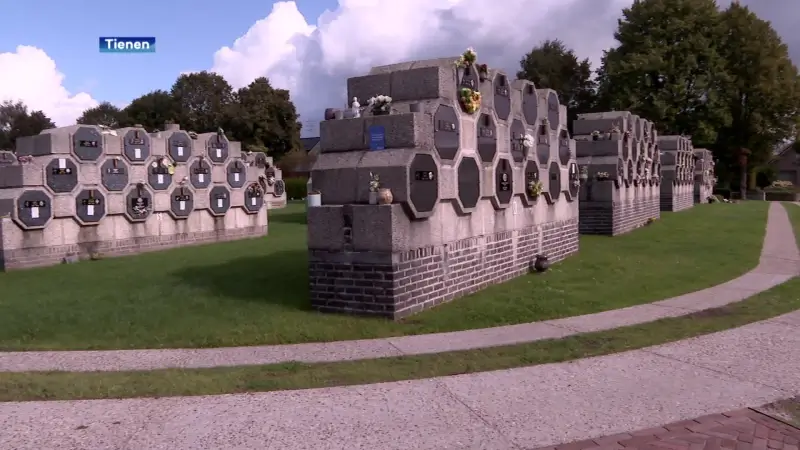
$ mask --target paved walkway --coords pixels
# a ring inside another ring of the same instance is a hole
[[[550,447],[538,450],[613,450],[622,448],[631,449],[676,450],[718,450],[722,449],[739,450],[771,449],[776,450],[797,450],[800,442],[800,429],[751,409],[747,408],[718,414],[714,414],[657,427]]]
[[[432,379],[336,388],[220,396],[57,402],[0,403],[0,450],[68,450],[233,449],[408,450],[480,449],[485,450],[529,449],[655,427],[708,414],[765,404],[800,394],[800,311],[715,334],[645,349],[571,362]]]
[[[322,362],[424,354],[507,345],[564,337],[580,333],[605,330],[682,315],[739,301],[782,283],[800,274],[800,257],[787,211],[778,203],[771,203],[766,233],[759,264],[755,269],[740,277],[718,286],[657,302],[593,314],[539,322],[474,330],[380,339],[301,344],[226,348],[88,351],[0,352],[0,372],[19,371],[101,371],[146,370],[169,368],[193,368],[269,364],[289,361]]]

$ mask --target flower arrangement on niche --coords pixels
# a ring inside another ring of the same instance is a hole
[[[391,108],[392,98],[388,96],[384,95],[376,95],[368,100],[368,105],[373,115],[387,115],[391,112]]]
[[[621,131],[619,127],[615,125],[614,125],[609,131],[611,135],[617,135],[621,134]]]
[[[370,171],[369,191],[372,192],[377,192],[380,187],[380,179],[379,174],[371,172]]]
[[[542,194],[543,190],[543,185],[541,181],[538,180],[528,181],[527,187],[527,191],[529,196],[533,198],[538,198]]]
[[[523,148],[528,149],[532,148],[534,145],[535,141],[532,135],[528,134],[525,134],[521,139],[521,143],[523,147]]]
[[[589,177],[588,174],[588,166],[584,165],[580,167],[579,175],[579,179],[582,181],[587,181]]]
[[[481,95],[477,86],[472,87],[464,86],[462,85],[459,90],[459,102],[463,110],[469,114],[473,114],[480,108],[481,102]],[[470,47],[457,59],[455,63],[458,68],[463,68],[467,72],[476,65],[477,59],[477,53]],[[488,75],[488,67],[486,67],[486,72]]]
[[[595,175],[595,179],[599,181],[605,181],[610,180],[610,176],[608,172],[597,172]]]
[[[599,130],[595,130],[591,132],[592,139],[596,141],[600,139],[601,134]]]

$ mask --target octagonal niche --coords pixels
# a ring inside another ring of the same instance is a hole
[[[148,183],[152,188],[158,191],[165,190],[172,184],[174,171],[174,164],[166,157],[159,157],[153,161],[147,169]]]
[[[498,73],[493,82],[494,94],[494,106],[496,114],[500,120],[508,120],[510,113],[511,106],[509,85],[509,81],[506,75]]]
[[[200,157],[192,162],[189,167],[189,178],[192,185],[193,186],[198,189],[205,189],[211,184],[211,165],[202,157]]]
[[[572,156],[571,152],[570,143],[570,139],[569,134],[567,130],[562,130],[559,134],[559,160],[562,165],[566,166],[569,162]]]
[[[546,165],[549,160],[551,151],[549,141],[549,131],[545,124],[540,124],[537,128],[537,132],[535,138],[537,147],[536,154],[538,161],[541,165]]]
[[[434,145],[439,156],[445,160],[454,160],[459,150],[460,142],[459,136],[460,132],[460,127],[457,114],[453,107],[446,105],[439,105],[433,117],[434,123]]]
[[[78,127],[72,138],[72,146],[73,152],[78,159],[82,161],[97,161],[103,153],[104,149],[102,135],[95,127]]]
[[[616,184],[618,185],[625,180],[625,164],[623,160],[624,159],[619,158],[617,164]]]
[[[229,141],[227,137],[219,133],[207,140],[207,155],[209,160],[213,163],[221,164],[228,160],[229,152]]]
[[[41,190],[25,190],[18,197],[16,203],[16,215],[15,220],[23,229],[39,229],[43,228],[49,223],[53,216],[52,203],[52,199],[49,194]]]
[[[78,222],[84,225],[97,225],[103,217],[107,214],[106,199],[102,192],[96,189],[83,189],[76,196],[75,217]]]
[[[635,173],[634,170],[634,166],[632,161],[628,160],[626,168],[627,178],[626,176],[626,181],[629,186],[632,182],[633,182]]]
[[[476,207],[480,197],[481,189],[481,184],[480,168],[476,159],[472,157],[463,157],[460,162],[457,169],[458,185],[457,206],[460,213],[464,213],[471,212]]]
[[[185,131],[177,131],[170,135],[167,141],[168,153],[171,159],[177,163],[186,163],[192,155],[193,142],[190,136]]]
[[[124,214],[129,221],[134,222],[143,222],[151,215],[153,206],[153,194],[142,182],[135,185],[131,186],[125,197],[125,201],[126,205]]]
[[[178,186],[171,191],[170,198],[170,208],[168,212],[174,219],[185,219],[190,215],[194,208],[194,194],[190,188],[185,186]]]
[[[273,187],[273,195],[276,197],[280,197],[284,195],[286,191],[285,187],[285,183],[283,180],[279,179],[274,182],[275,183]]]
[[[580,186],[580,177],[578,168],[577,164],[573,162],[574,163],[569,164],[568,174],[569,184],[567,192],[567,200],[571,202],[577,199],[579,194]]]
[[[548,98],[548,120],[551,131],[556,131],[560,125],[559,107],[560,105],[558,96],[556,92],[550,91]]]
[[[414,219],[430,217],[439,201],[439,169],[433,156],[429,154],[420,153],[415,155],[410,164],[408,169],[409,191],[408,211]]]
[[[69,193],[74,191],[78,183],[78,172],[77,165],[69,158],[53,158],[45,167],[45,177],[46,185],[55,193]]]
[[[226,175],[228,184],[233,188],[239,188],[243,187],[246,182],[246,166],[244,162],[238,159],[232,161],[228,163],[226,170]]]
[[[538,121],[538,104],[537,93],[534,85],[530,83],[526,83],[523,87],[522,94],[522,109],[525,121],[530,125],[535,125]]]
[[[495,194],[491,199],[494,207],[497,209],[502,209],[508,207],[513,196],[513,190],[514,186],[513,179],[513,171],[511,162],[507,158],[503,157],[499,159],[495,168],[494,178],[495,184]]]
[[[526,157],[526,150],[523,144],[526,131],[525,127],[522,121],[514,118],[510,128],[510,152],[514,162],[521,163]]]
[[[635,180],[634,180],[637,185],[640,181],[644,179],[644,166],[643,161],[639,160],[636,164],[636,176]]]
[[[129,166],[122,158],[112,157],[103,162],[100,169],[101,184],[110,192],[118,192],[124,190],[129,183]]]
[[[250,183],[244,191],[244,209],[249,214],[254,214],[259,212],[264,207],[264,192],[259,183]]]
[[[209,192],[209,205],[211,214],[217,216],[225,215],[230,208],[231,200],[231,193],[225,186],[214,186]]]
[[[144,129],[134,129],[127,131],[123,139],[123,155],[131,162],[135,164],[144,162],[151,155],[151,141],[149,136]]]
[[[488,114],[482,114],[479,118],[477,132],[477,150],[482,162],[489,163],[493,161],[496,153],[497,153],[497,130],[493,118]]]
[[[270,169],[271,165],[265,153],[259,152],[254,153],[254,163],[256,167],[266,169]]]
[[[548,186],[547,197],[548,203],[553,204],[560,198],[561,192],[561,170],[559,164],[555,161],[550,163],[548,171]]]
[[[533,160],[528,160],[525,165],[524,170],[525,193],[522,197],[523,203],[526,206],[531,206],[538,200],[538,196],[534,196],[529,188],[532,183],[540,182],[539,169],[538,164]]]

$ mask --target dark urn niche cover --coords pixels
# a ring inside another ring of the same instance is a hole
[[[123,139],[123,153],[126,158],[133,163],[142,163],[149,157],[151,152],[150,145],[150,138],[144,130],[135,129],[127,131]]]
[[[192,155],[192,140],[186,132],[179,131],[173,133],[168,140],[168,152],[171,159],[177,163],[186,163]]]
[[[170,214],[176,219],[184,219],[188,217],[194,208],[194,195],[188,187],[182,185],[177,187],[171,192],[170,201]]]
[[[558,95],[554,92],[550,92],[548,99],[548,120],[551,131],[556,131],[560,125],[559,108],[560,104],[559,103]]]
[[[103,143],[102,136],[98,130],[92,127],[79,127],[73,135],[72,140],[74,154],[80,161],[96,161],[103,154]]]
[[[225,186],[214,186],[209,192],[209,204],[212,215],[219,216],[223,215],[230,209],[230,192]]]
[[[126,196],[126,206],[125,215],[130,221],[139,222],[146,220],[150,215],[152,211],[152,193],[147,189],[143,183],[137,183],[128,193]]]
[[[227,160],[229,153],[229,141],[223,134],[218,133],[207,141],[207,146],[208,158],[214,163],[220,164],[225,162]]]
[[[512,123],[510,129],[510,142],[511,156],[516,163],[522,162],[526,157],[526,150],[523,144],[526,131],[524,124],[521,120],[515,119]]]
[[[285,184],[283,180],[277,179],[279,180],[275,180],[275,183],[273,187],[273,195],[276,197],[281,197],[285,192]]]
[[[124,190],[129,185],[129,170],[126,162],[120,158],[114,157],[105,160],[101,167],[101,183],[108,191],[117,192]]]
[[[632,184],[635,175],[633,162],[630,160],[628,160],[627,167],[627,177],[626,181],[628,185]]]
[[[166,157],[159,157],[154,161],[153,161],[148,169],[148,183],[154,190],[165,190],[172,184],[174,167],[173,163]]]
[[[17,198],[17,211],[16,220],[24,229],[33,229],[42,228],[46,226],[52,217],[52,206],[51,199],[45,192],[37,190],[26,190]]]
[[[434,123],[434,145],[440,157],[445,160],[451,160],[455,158],[460,146],[459,131],[460,133],[458,118],[456,111],[451,106],[441,105],[437,109],[433,117]]]
[[[244,207],[245,211],[251,214],[259,212],[263,206],[264,202],[264,193],[263,189],[259,183],[250,183],[244,193],[245,198]]]
[[[525,169],[525,198],[530,202],[534,202],[538,200],[538,196],[534,196],[529,188],[531,185],[540,181],[539,168],[537,163],[533,160],[529,160],[526,164]]]
[[[580,177],[577,164],[573,162],[569,166],[568,172],[569,174],[569,186],[568,190],[569,194],[568,201],[573,201],[577,198],[580,188]]]
[[[535,125],[538,120],[538,103],[536,90],[533,84],[526,84],[522,91],[522,109],[525,120],[530,125]]]
[[[513,175],[512,166],[508,159],[502,157],[498,162],[495,172],[496,194],[497,199],[500,205],[507,206],[510,202],[513,196]]]
[[[508,120],[511,108],[509,85],[506,75],[498,73],[494,80],[494,106],[496,114],[500,120]]]
[[[480,170],[478,162],[472,157],[464,157],[459,164],[457,172],[458,178],[458,198],[462,206],[466,209],[472,209],[476,206],[480,197]]]
[[[439,199],[438,181],[439,177],[438,167],[432,155],[420,153],[415,155],[409,166],[409,182],[410,186],[409,199],[409,212],[413,218],[421,218],[428,217],[433,211]]]
[[[205,189],[211,184],[211,165],[202,156],[190,164],[189,176],[192,186],[198,189]]]
[[[538,126],[536,140],[536,144],[537,148],[536,152],[539,163],[545,166],[549,160],[550,155],[549,132],[546,125],[542,124]]]
[[[497,137],[496,126],[492,117],[488,114],[481,114],[478,122],[477,133],[477,150],[482,162],[487,163],[492,162],[497,152]]]
[[[559,159],[561,164],[566,166],[571,158],[570,141],[569,134],[567,130],[562,130],[559,134]]]
[[[86,189],[79,192],[76,198],[76,216],[81,223],[87,225],[96,225],[106,214],[106,201],[105,197],[99,190],[93,189]]]
[[[548,175],[549,179],[549,184],[548,188],[549,196],[550,203],[553,203],[560,198],[561,190],[561,170],[559,164],[556,162],[552,162],[549,167]]]
[[[229,185],[233,188],[240,188],[244,186],[246,182],[246,166],[244,162],[238,159],[237,159],[230,162],[227,167],[227,181]]]
[[[50,161],[46,167],[46,185],[56,193],[68,193],[73,191],[76,187],[78,183],[78,177],[77,166],[70,158],[55,158]]]

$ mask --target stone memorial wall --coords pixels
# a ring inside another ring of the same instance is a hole
[[[552,263],[578,251],[578,194],[580,184],[572,140],[566,130],[566,110],[553,90],[538,89],[530,82],[510,79],[506,74],[462,58],[459,66],[451,59],[418,61],[373,68],[368,75],[348,79],[348,97],[369,105],[343,111],[329,110],[321,127],[321,153],[312,171],[313,190],[321,194],[322,206],[308,209],[308,237],[311,303],[317,310],[401,318],[528,272],[540,254]],[[375,95],[374,104],[366,101]]]
[[[660,195],[661,171],[656,143],[657,133],[652,123],[629,112],[606,112],[580,115],[572,124],[576,142],[577,160],[583,181],[580,191],[580,234],[619,235],[630,231],[660,217],[659,199]]]
[[[660,205],[661,211],[678,211],[690,208],[694,205],[694,192],[695,166],[693,158],[694,152],[690,138],[678,135],[669,135],[656,138],[660,152],[660,158],[662,169],[662,179]]]
[[[165,131],[151,134],[138,127],[110,130],[95,126],[78,125],[44,131],[39,135],[17,139],[17,154],[4,153],[0,161],[0,266],[4,270],[47,265],[88,258],[129,254],[199,243],[206,243],[267,235],[266,203],[286,198],[281,180],[267,180],[273,164],[264,154],[243,155],[238,142],[231,142],[222,133],[190,134],[170,124]]]
[[[715,165],[711,151],[706,149],[694,149],[694,191],[693,195],[694,203],[709,203],[709,198],[713,195],[713,191],[716,180],[714,169]]]

